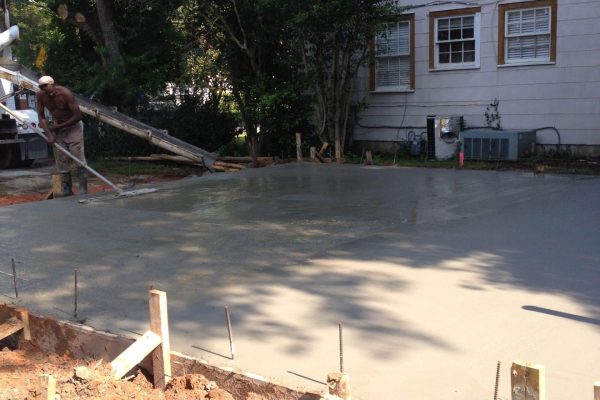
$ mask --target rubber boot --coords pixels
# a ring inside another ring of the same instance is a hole
[[[83,168],[79,168],[78,171],[78,189],[79,195],[84,195],[88,193],[87,180],[87,174],[85,169]]]

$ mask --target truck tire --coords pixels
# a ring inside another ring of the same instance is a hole
[[[31,159],[28,159],[24,160],[20,160],[16,161],[15,166],[18,167],[23,168],[27,168],[32,166],[35,160]]]
[[[13,145],[7,144],[9,145],[0,145],[0,169],[4,169],[8,168],[12,165],[14,152]]]

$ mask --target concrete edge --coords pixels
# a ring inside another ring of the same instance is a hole
[[[29,313],[29,320],[31,335],[31,342],[45,353],[54,353],[58,355],[66,355],[75,359],[95,359],[110,362],[136,340],[118,334],[97,330],[88,326],[78,324],[68,321],[62,321],[52,317],[44,317]],[[212,365],[205,361],[173,351],[171,352],[172,374],[173,378],[187,374],[202,374],[208,379],[216,382],[218,386],[231,393],[236,400],[245,400],[252,394],[257,395],[264,400],[321,400],[321,394],[303,392],[272,383],[256,374],[248,373],[242,373]],[[17,315],[15,307],[0,302],[0,322]],[[153,367],[148,356],[140,366],[151,373]],[[24,339],[19,338],[19,343]]]

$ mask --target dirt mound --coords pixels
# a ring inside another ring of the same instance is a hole
[[[117,380],[112,377],[110,364],[103,361],[90,360],[86,362],[72,359],[66,356],[46,355],[30,344],[25,344],[21,349],[11,350],[6,347],[0,352],[0,399],[23,400],[38,398],[41,394],[40,379],[41,374],[52,374],[56,379],[57,392],[61,400],[94,399],[119,400],[123,399],[192,400],[234,400],[233,396],[202,375],[187,375],[174,378],[164,391],[155,389],[143,372],[139,370],[127,380]]]

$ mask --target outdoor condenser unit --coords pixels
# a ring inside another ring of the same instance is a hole
[[[522,157],[534,154],[536,142],[536,132],[524,130],[497,130],[489,128],[482,128],[480,129],[470,129],[462,131],[460,136],[465,159],[478,160],[506,160],[515,161]]]

